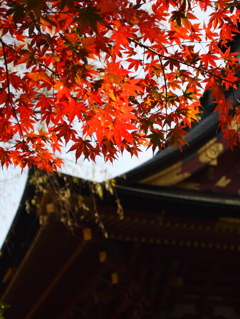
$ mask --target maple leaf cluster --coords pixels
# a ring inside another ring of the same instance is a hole
[[[210,90],[220,114],[220,125],[226,136],[231,138],[231,147],[238,143],[238,132],[231,127],[232,120],[240,121],[238,101],[228,101],[225,94],[226,90],[237,90],[239,64],[236,53],[230,52],[229,44],[239,32],[238,28],[240,8],[236,1],[228,0],[213,2],[206,0],[156,0],[149,2],[145,0],[87,0],[83,1],[71,0],[0,0],[0,76],[1,80],[0,95],[0,160],[2,165],[34,166],[52,171],[61,166],[62,161],[54,155],[69,143],[70,147],[69,151],[74,151],[77,159],[81,156],[93,160],[98,156],[103,156],[107,160],[113,161],[122,151],[127,151],[136,156],[142,146],[162,149],[166,144],[182,146],[185,142],[186,126],[191,126],[192,121],[196,121],[200,106],[199,98],[204,88]],[[195,8],[200,8],[203,12],[211,8],[208,24],[201,25],[194,13]],[[208,42],[203,54],[196,44],[204,40]],[[9,148],[3,147],[9,142]]]

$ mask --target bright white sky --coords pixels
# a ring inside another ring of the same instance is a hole
[[[152,157],[152,151],[148,150],[139,154],[139,158],[131,158],[129,154],[127,154],[112,163],[106,163],[100,158],[95,165],[93,162],[83,161],[83,162],[79,160],[77,164],[75,164],[74,154],[64,154],[62,157],[66,160],[62,172],[90,180],[94,180],[100,182],[105,180],[122,174],[143,163]],[[11,167],[8,169],[0,169],[0,248],[4,240],[17,210],[19,206],[27,177],[28,172],[25,169],[21,174],[21,169]],[[208,16],[209,12],[204,14],[199,10],[197,10],[196,15],[198,17],[202,16],[202,20]]]

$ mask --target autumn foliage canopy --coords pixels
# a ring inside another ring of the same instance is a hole
[[[238,1],[228,0],[211,1],[207,0],[134,0],[86,0],[82,1],[68,0],[0,0],[0,54],[1,58],[0,67],[0,159],[2,165],[14,164],[22,167],[35,165],[40,168],[54,170],[60,166],[62,161],[54,155],[67,145],[68,149],[75,152],[77,160],[80,156],[94,160],[99,155],[111,161],[125,150],[136,156],[142,146],[162,149],[166,144],[182,146],[185,142],[186,127],[196,120],[200,109],[199,98],[205,88],[210,90],[220,114],[220,127],[231,140],[231,145],[238,144],[238,133],[230,126],[234,117],[239,122],[240,109],[236,106],[233,113],[232,101],[225,99],[224,92],[229,89],[237,90],[236,80],[239,66],[236,53],[231,53],[227,45],[239,31],[237,27],[240,17],[240,8]],[[199,21],[195,9],[201,10],[206,17],[206,22]],[[205,43],[202,51],[199,43]]]

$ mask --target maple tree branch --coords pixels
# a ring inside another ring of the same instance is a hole
[[[38,24],[37,24],[33,15],[30,15],[31,18],[39,33],[42,37],[44,40],[52,50],[59,58],[61,61],[61,55],[60,57],[57,51],[56,53],[56,50],[48,40],[42,32],[40,28],[38,28],[36,27],[40,25]],[[45,65],[40,62],[37,61],[37,62],[45,67],[59,78],[60,78],[60,75],[56,73],[56,72],[49,68]],[[70,70],[71,68],[70,66],[67,62],[66,65]],[[80,72],[75,72],[76,75],[80,75],[80,76],[82,75],[78,73]]]
[[[18,119],[16,111],[14,107],[11,102],[10,93],[11,95],[10,84],[9,73],[7,59],[6,55],[5,46],[6,46],[4,41],[0,38],[1,46],[2,44],[3,53],[4,63],[6,75],[7,89],[8,100],[7,99],[6,104],[8,101],[10,105],[13,111],[14,115],[15,118],[19,127],[20,132],[23,139],[24,141],[24,137],[23,133],[22,128]]]
[[[60,78],[60,75],[50,68],[43,63],[36,60],[37,63],[45,68],[55,75],[59,78]],[[12,50],[18,54],[20,54],[20,52],[15,49],[11,46],[5,43],[4,42],[5,47],[7,47]],[[1,41],[2,43],[2,40]]]
[[[38,64],[42,66],[48,70],[53,74],[57,76],[59,79],[60,77],[60,75],[56,72],[44,64],[44,63],[37,61]]]
[[[162,60],[160,56],[159,55],[159,59],[162,69],[164,81],[165,90],[166,96],[166,100],[168,96],[168,94],[167,83],[166,74],[164,69]]]
[[[166,95],[165,99],[166,103],[165,111],[166,109],[166,117],[167,115],[167,108],[168,102],[167,104],[168,100],[168,93],[167,82],[166,75],[163,64],[161,57],[159,55],[159,60],[162,68],[164,83],[165,91]]]
[[[33,23],[37,30],[44,40],[52,50],[52,51],[56,53],[59,58],[60,58],[55,49],[54,46],[51,45],[42,32],[41,28],[40,27],[41,23],[40,25],[37,20],[35,18],[32,12],[30,15],[30,19],[31,18]]]
[[[236,83],[225,79],[220,76],[213,73],[211,71],[205,70],[199,67],[197,67],[193,65],[183,61],[179,60],[175,58],[169,57],[164,55],[149,47],[149,46],[142,43],[135,39],[128,37],[126,38],[131,42],[133,42],[143,48],[151,52],[161,58],[165,58],[165,59],[174,61],[192,68],[201,72],[206,73],[219,79],[229,83],[231,84],[235,84]],[[111,26],[107,26],[108,29],[112,31],[114,30]]]
[[[236,83],[225,79],[220,76],[213,73],[211,71],[205,70],[199,67],[197,67],[186,62],[170,57],[168,57],[160,53],[155,50],[144,44],[143,44],[137,40],[136,40],[132,38],[128,38],[129,41],[132,42],[133,42],[141,47],[146,49],[147,50],[151,52],[159,57],[165,58],[165,59],[174,61],[180,63],[189,67],[191,67],[196,70],[201,71],[201,72],[206,73],[219,79],[229,83],[231,84],[235,84]]]

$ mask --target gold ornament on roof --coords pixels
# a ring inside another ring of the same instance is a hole
[[[198,151],[199,155],[199,161],[202,163],[208,163],[211,165],[216,166],[217,164],[217,159],[224,149],[224,147],[222,143],[216,143],[216,138],[215,138],[205,145]]]

